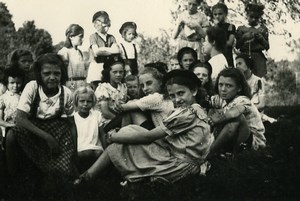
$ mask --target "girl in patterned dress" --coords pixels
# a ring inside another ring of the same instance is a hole
[[[78,87],[82,86],[85,86],[86,72],[84,58],[81,50],[77,47],[82,45],[84,34],[84,30],[80,25],[76,24],[71,24],[67,29],[65,33],[66,36],[66,40],[62,49],[58,51],[58,54],[61,55],[66,64],[67,68],[68,76],[68,82],[67,80],[66,85],[73,93]]]
[[[256,150],[261,147],[265,147],[266,139],[264,135],[265,129],[261,119],[259,111],[251,101],[251,94],[250,89],[244,76],[240,70],[235,68],[229,68],[221,71],[218,76],[216,81],[215,90],[217,94],[211,98],[211,103],[214,110],[210,110],[209,121],[210,125],[214,128],[215,140],[211,148],[211,154],[219,152],[222,149],[226,148],[235,155],[240,147],[241,143],[245,143],[250,147]]]
[[[8,129],[15,126],[17,107],[20,97],[21,89],[24,81],[25,73],[22,69],[18,68],[13,68],[11,67],[4,70],[4,85],[7,89],[5,93],[4,94],[0,96],[0,124],[1,128],[0,133],[0,147],[4,145],[3,144],[2,137],[5,137],[5,134]]]
[[[23,90],[17,109],[16,126],[10,130],[7,135],[7,151],[8,169],[13,176],[17,174],[15,165],[18,158],[14,158],[15,149],[11,146],[11,142],[15,142],[15,138],[18,144],[27,157],[31,160],[44,176],[44,182],[54,182],[62,185],[57,185],[57,190],[61,187],[71,187],[67,184],[78,174],[75,165],[77,131],[73,117],[74,109],[71,91],[67,87],[63,86],[67,79],[66,68],[64,62],[59,55],[50,53],[39,56],[33,67],[37,79],[28,83]]]
[[[144,129],[135,125],[130,125],[122,128],[116,133],[111,134],[108,138],[111,144],[91,167],[74,182],[76,185],[93,179],[112,163],[126,180],[130,182],[135,182],[144,179],[148,179],[148,181],[162,180],[168,183],[173,183],[189,175],[194,175],[199,174],[201,165],[205,162],[211,144],[213,140],[209,125],[206,122],[207,117],[205,112],[197,103],[197,95],[200,82],[198,78],[191,72],[187,70],[174,70],[166,74],[163,82],[169,96],[176,107],[173,113],[163,120],[161,125],[151,130]]]

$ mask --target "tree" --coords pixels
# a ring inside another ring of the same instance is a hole
[[[52,38],[50,34],[45,30],[36,28],[34,21],[27,21],[23,23],[23,27],[22,27],[18,29],[16,39],[17,37],[16,43],[16,47],[21,48],[25,48],[30,50],[37,56],[38,56],[45,53],[53,52],[54,48],[52,44]]]
[[[6,65],[7,61],[7,56],[9,52],[13,50],[14,46],[15,31],[15,27],[13,22],[12,20],[12,16],[9,12],[6,5],[4,3],[0,2],[0,49],[0,68],[2,68]]]

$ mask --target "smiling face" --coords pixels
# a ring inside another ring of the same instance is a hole
[[[184,69],[187,70],[189,69],[190,64],[194,62],[195,60],[192,54],[191,53],[188,53],[184,54],[181,60],[181,64]]]
[[[41,66],[41,78],[43,85],[44,90],[48,91],[48,90],[52,91],[53,90],[58,89],[59,84],[60,86],[61,78],[62,74],[60,66],[54,64],[50,64],[46,63]]]
[[[121,83],[121,82],[124,77],[124,73],[125,73],[123,64],[119,63],[115,63],[115,64],[111,66],[111,69],[109,73],[110,75],[110,83],[114,86],[120,83]]]
[[[218,85],[219,96],[228,103],[229,102],[235,98],[241,90],[241,87],[238,86],[234,80],[230,77],[228,77],[220,76],[219,80]]]
[[[94,26],[97,31],[98,32],[104,34],[106,34],[108,31],[111,25],[110,24],[110,20],[105,18],[101,16],[99,17],[96,19],[95,18],[94,25]]]
[[[21,78],[17,77],[14,78],[9,76],[8,78],[7,87],[8,91],[9,91],[13,93],[19,93],[21,89],[22,83],[23,82]]]
[[[183,85],[175,84],[176,83],[168,85],[167,86],[167,91],[169,96],[173,103],[175,107],[186,107],[191,105],[196,102],[195,97],[197,93],[197,91],[193,91],[191,90],[187,87]]]
[[[152,93],[158,92],[158,94],[161,90],[161,81],[155,79],[151,73],[147,73],[139,76],[139,80],[140,86],[142,90],[145,95],[154,94]]]
[[[93,95],[88,93],[81,93],[83,94],[79,94],[78,97],[77,108],[78,112],[81,117],[87,117],[89,113],[89,112],[93,106]]]
[[[208,70],[204,67],[195,67],[193,71],[194,73],[198,78],[201,82],[202,85],[206,84],[208,81]]]

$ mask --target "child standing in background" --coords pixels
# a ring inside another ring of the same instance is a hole
[[[187,0],[188,4],[188,8],[187,11],[183,12],[178,18],[177,23],[174,34],[174,39],[180,38],[179,39],[177,49],[177,51],[184,47],[190,47],[196,51],[197,53],[197,57],[201,60],[203,61],[204,59],[203,53],[201,52],[202,48],[202,41],[205,37],[206,33],[205,34],[206,29],[209,25],[209,22],[207,18],[203,13],[198,11],[198,7],[199,7],[202,1],[203,0]]]
[[[74,103],[77,111],[75,112],[74,117],[77,130],[77,140],[78,162],[79,168],[81,171],[90,166],[100,155],[103,151],[99,136],[99,128],[101,123],[102,117],[100,111],[94,110],[93,108],[95,105],[97,100],[93,90],[89,87],[80,87],[73,93],[74,99]]]
[[[269,35],[267,27],[263,25],[260,21],[263,14],[264,6],[261,4],[251,2],[246,6],[246,10],[248,23],[249,24],[238,27],[236,35],[236,48],[240,50],[240,52],[245,54],[252,58],[254,62],[253,72],[256,76],[260,77],[264,77],[267,73],[266,58],[263,51],[269,49]]]
[[[133,75],[137,75],[138,73],[138,69],[137,58],[138,54],[137,45],[132,41],[137,37],[137,33],[136,31],[137,27],[135,23],[133,22],[125,22],[121,27],[119,30],[120,33],[123,39],[123,40],[120,44],[121,51],[121,55],[127,65],[128,64],[130,67],[132,76]]]
[[[233,52],[232,51],[235,38],[236,27],[232,24],[226,22],[226,19],[228,14],[228,10],[227,6],[223,3],[218,3],[212,7],[213,18],[214,22],[214,26],[218,27],[224,30],[226,34],[226,39],[227,39],[226,43],[226,47],[224,52],[224,56],[226,57],[228,64],[229,67],[234,67],[233,54]]]
[[[98,84],[102,80],[102,75],[101,73],[103,69],[103,65],[106,60],[108,60],[109,56],[115,54],[119,54],[120,50],[113,35],[108,34],[109,27],[111,26],[111,22],[108,14],[104,11],[97,11],[93,16],[92,21],[97,32],[90,36],[90,47],[89,49],[90,53],[90,57],[91,63],[90,63],[87,75],[87,80],[86,78],[87,83],[91,84],[92,88],[95,90]]]
[[[65,33],[66,37],[66,40],[62,49],[58,51],[58,55],[61,55],[66,64],[67,68],[68,76],[68,82],[67,80],[66,85],[73,93],[78,87],[86,85],[85,84],[86,74],[85,64],[82,52],[81,51],[81,50],[77,47],[82,45],[84,34],[84,30],[80,25],[76,24],[71,24],[67,29]]]

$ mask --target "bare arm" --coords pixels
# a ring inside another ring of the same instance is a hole
[[[92,45],[91,47],[95,55],[100,56],[107,56],[112,54],[116,54],[120,53],[120,50],[117,44],[114,44],[110,47],[99,47],[96,45]]]
[[[110,142],[134,144],[137,144],[150,143],[158,139],[165,137],[168,134],[164,132],[161,127],[157,127],[149,131],[147,130],[146,130],[142,132],[133,130],[132,132],[128,132],[124,133],[123,134],[122,129],[118,132],[114,134],[112,134],[109,138]]]
[[[243,114],[246,108],[242,105],[239,105],[232,108],[225,113],[221,115],[219,114],[214,114],[210,116],[210,121],[214,124],[218,124],[226,122],[230,120],[238,117],[242,114]]]
[[[14,124],[12,124],[4,121],[4,113],[3,109],[0,109],[0,126],[7,127],[12,127],[16,125]]]
[[[109,108],[108,101],[100,101],[100,109],[104,118],[109,119],[113,119],[115,116],[115,114],[111,112]]]
[[[226,44],[228,47],[232,47],[234,43],[235,36],[232,34],[231,35],[230,33],[229,38],[226,43]]]
[[[175,29],[173,36],[174,39],[178,39],[177,38],[182,30],[184,26],[184,22],[182,21],[179,23],[178,24]]]

